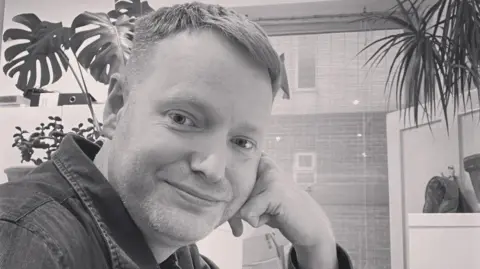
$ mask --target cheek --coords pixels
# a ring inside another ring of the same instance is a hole
[[[244,204],[249,197],[254,187],[256,180],[256,171],[253,167],[245,167],[242,169],[237,169],[238,172],[233,174],[230,178],[230,180],[234,194],[234,198],[231,204],[231,207],[237,209]]]

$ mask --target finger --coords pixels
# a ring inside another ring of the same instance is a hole
[[[275,161],[269,156],[264,152],[262,152],[258,168],[259,171],[267,171],[271,169],[275,169],[278,168],[278,167]]]
[[[254,196],[259,194],[265,190],[266,190],[268,186],[271,182],[275,180],[276,175],[275,170],[276,172],[275,164],[274,162],[268,159],[268,157],[264,157],[262,156],[259,162],[259,164],[257,170],[257,176],[255,185],[253,190],[252,191],[251,196]]]
[[[235,237],[240,237],[243,233],[243,225],[241,217],[237,215],[233,216],[228,222],[231,228],[232,232]]]
[[[269,223],[272,218],[273,217],[267,214],[265,214],[259,217],[251,217],[244,220],[251,226],[255,228],[258,228],[264,225]]]
[[[266,223],[269,219],[264,219],[268,217],[277,215],[278,213],[279,204],[271,200],[270,194],[265,192],[252,198],[241,208],[240,213],[241,217],[246,221],[253,227],[258,227]],[[266,215],[266,217],[262,216]]]
[[[270,222],[270,221],[272,217],[273,216],[267,215],[269,214],[265,214],[261,216],[260,215],[259,221],[258,221],[256,226],[253,227],[257,228],[260,227]]]

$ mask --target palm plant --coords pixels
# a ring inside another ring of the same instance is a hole
[[[448,106],[452,103],[454,116],[461,105],[465,108],[468,104],[472,104],[472,91],[480,88],[479,60],[480,52],[480,0],[437,0],[433,1],[417,0],[396,0],[397,4],[390,10],[382,14],[368,14],[365,19],[394,23],[405,31],[373,41],[360,52],[378,45],[378,47],[367,62],[374,69],[390,52],[394,53],[392,62],[388,72],[385,90],[391,94],[395,88],[397,104],[402,108],[402,100],[408,100],[408,106],[412,106],[415,124],[418,125],[419,113],[426,115],[427,119],[436,114],[436,110],[439,105],[442,110],[448,130]],[[406,109],[404,113],[410,113],[410,109]],[[477,91],[478,96],[480,100],[480,92]]]
[[[10,45],[5,51],[5,58],[7,62],[3,67],[4,73],[12,78],[18,73],[16,87],[24,92],[35,87],[42,87],[56,82],[70,69],[82,93],[86,95],[89,109],[96,129],[100,132],[100,125],[94,113],[92,104],[82,69],[87,70],[96,81],[108,84],[111,75],[116,72],[125,64],[129,57],[133,38],[133,25],[136,18],[153,10],[146,1],[136,0],[116,0],[115,9],[107,13],[94,13],[86,11],[78,15],[73,21],[71,27],[64,27],[61,22],[42,21],[33,13],[20,14],[14,17],[13,21],[26,26],[29,30],[14,28],[6,30],[3,35],[4,42],[17,41],[21,40],[25,42]],[[72,67],[72,61],[78,65],[79,75]],[[66,52],[70,50],[74,53],[73,60]],[[88,39],[99,36],[92,42]],[[35,84],[39,80],[39,85]]]

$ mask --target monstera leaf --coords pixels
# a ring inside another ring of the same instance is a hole
[[[155,10],[149,5],[147,1],[135,0],[117,0],[115,3],[115,10],[110,11],[108,14],[109,17],[116,20],[123,15],[127,15],[130,19],[134,19],[140,16],[149,13]]]
[[[77,56],[80,63],[84,68],[89,70],[94,79],[105,84],[109,83],[110,76],[121,68],[129,58],[132,45],[133,35],[133,23],[129,22],[129,17],[125,15],[119,16],[114,25],[105,13],[98,13],[84,12],[76,17],[72,24],[72,28],[75,32],[71,39],[71,47]],[[89,42],[91,37],[99,37],[80,50],[80,48],[84,43]],[[79,27],[92,26],[90,30],[77,31]]]
[[[18,72],[17,89],[26,90],[35,87],[37,77],[40,77],[40,87],[53,83],[60,79],[63,73],[62,68],[68,70],[68,59],[65,55],[64,50],[69,48],[69,39],[71,35],[71,28],[63,27],[61,23],[54,23],[46,21],[41,21],[35,14],[29,13],[16,15],[12,20],[25,26],[30,30],[14,28],[6,30],[3,36],[4,42],[25,40],[25,42],[12,45],[5,50],[5,58],[7,62],[3,68],[4,73],[13,78]],[[48,65],[49,61],[52,69],[50,72]],[[37,69],[37,62],[41,65]]]

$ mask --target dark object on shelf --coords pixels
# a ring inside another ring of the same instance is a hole
[[[83,93],[67,93],[63,94],[60,94],[59,97],[58,104],[59,106],[68,105],[77,105],[84,104],[82,105],[88,104],[86,97]],[[92,103],[96,103],[98,101],[90,94],[89,93],[90,100],[91,98]]]
[[[467,173],[469,173],[470,179],[475,193],[478,201],[480,204],[480,154],[476,154],[464,158],[464,168]]]
[[[473,211],[467,202],[460,190],[457,177],[453,175],[448,177],[442,176],[435,176],[427,183],[425,194],[425,203],[423,209],[423,213],[472,213]]]
[[[58,100],[57,104],[58,106],[69,105],[87,105],[88,103],[86,97],[87,96],[82,93],[60,93],[58,96]],[[30,99],[30,106],[35,107],[39,106],[40,102],[41,95],[44,94],[48,94],[52,92],[39,93],[35,92],[25,92],[24,96],[29,99]],[[96,103],[97,101],[90,93],[89,95],[91,99],[92,103]]]
[[[18,95],[13,95],[8,96],[0,96],[0,107],[13,107],[30,106],[30,100],[22,96]]]
[[[29,88],[31,89],[24,90],[23,95],[26,98],[30,100],[30,106],[35,107],[39,106],[40,96],[41,94],[46,93],[53,93],[50,91],[46,90],[42,88]]]

